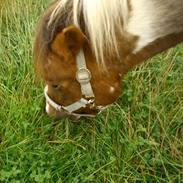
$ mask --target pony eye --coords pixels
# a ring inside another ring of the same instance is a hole
[[[59,89],[59,85],[52,85],[52,88],[56,90]]]

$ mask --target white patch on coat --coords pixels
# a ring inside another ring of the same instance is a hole
[[[109,91],[111,92],[109,93],[114,93],[115,91],[115,87],[113,87],[111,86]]]
[[[132,34],[132,35],[136,35],[140,38],[134,51],[134,52],[138,52],[139,51],[146,46],[159,38],[164,37],[170,34],[175,33],[181,32],[183,29],[183,1],[181,0],[131,0],[132,10],[130,19],[126,28],[126,31]]]

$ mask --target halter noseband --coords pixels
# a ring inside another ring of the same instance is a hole
[[[94,117],[108,107],[109,106],[96,106],[95,103],[95,96],[90,82],[92,75],[91,77],[91,73],[87,68],[86,63],[83,51],[82,49],[77,56],[77,65],[76,80],[79,82],[81,89],[82,96],[81,99],[67,106],[63,106],[58,104],[54,101],[48,96],[48,88],[47,84],[44,90],[44,94],[46,99],[46,103],[50,105],[57,111],[63,111],[69,114],[78,118],[83,117]],[[94,109],[98,111],[99,112],[95,115],[91,114],[83,114],[73,113],[76,111],[82,108],[86,108],[88,106],[92,109]]]

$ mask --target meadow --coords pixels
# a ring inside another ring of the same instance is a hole
[[[43,84],[37,81],[34,70],[32,51],[36,26],[39,17],[48,4],[49,0],[0,0],[0,182],[5,183],[100,183],[134,183],[136,182],[179,183],[183,182],[183,45],[179,45],[175,48],[170,49],[154,57],[147,62],[133,69],[125,78],[123,91],[118,101],[114,104],[105,112],[94,119],[83,119],[78,123],[74,123],[68,119],[56,121],[46,115],[44,108]]]

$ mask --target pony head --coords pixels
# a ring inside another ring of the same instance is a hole
[[[56,28],[54,33],[52,33],[52,29],[47,25],[46,15],[41,21],[37,34],[34,51],[35,56],[37,73],[44,79],[46,87],[44,91],[46,99],[46,111],[51,117],[60,118],[67,116],[78,118],[82,116],[95,116],[107,106],[114,102],[119,96],[121,88],[121,79],[120,68],[109,60],[107,67],[110,71],[110,75],[104,67],[99,67],[96,61],[96,59],[91,49],[89,41],[80,29],[74,25],[70,25]]]

